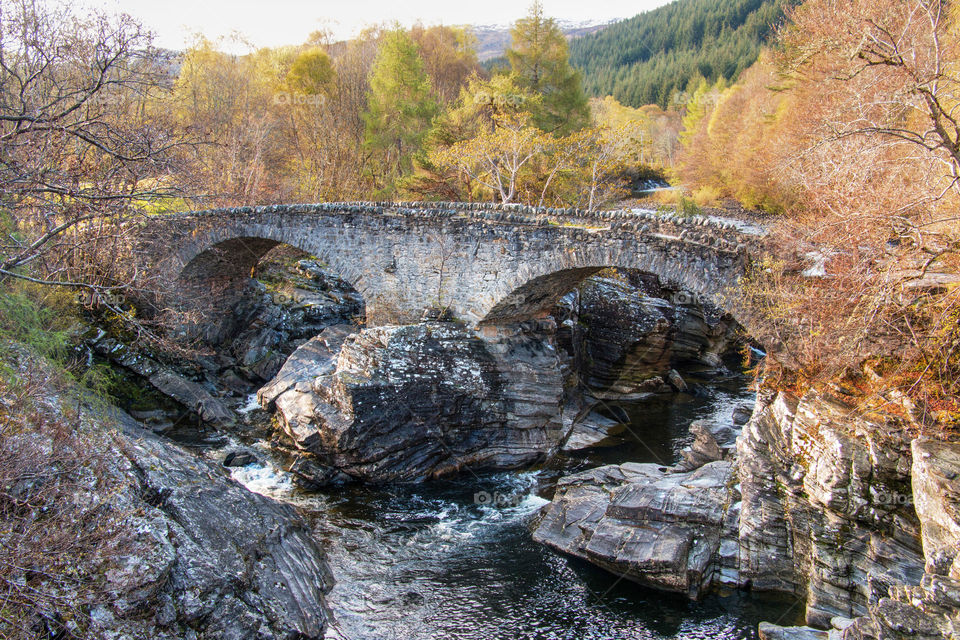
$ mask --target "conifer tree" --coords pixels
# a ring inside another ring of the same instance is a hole
[[[383,155],[383,165],[387,169],[384,184],[411,171],[413,154],[419,149],[431,126],[433,119],[439,112],[439,107],[416,44],[404,30],[396,29],[385,34],[370,74],[370,87],[367,110],[364,114],[365,130],[365,143],[370,150]]]
[[[589,105],[582,86],[581,75],[570,66],[566,39],[555,20],[544,16],[541,2],[537,0],[532,4],[527,16],[517,21],[511,30],[512,46],[506,52],[512,71],[521,87],[541,96],[540,108],[533,114],[533,123],[543,131],[562,135],[581,129],[589,122]]]

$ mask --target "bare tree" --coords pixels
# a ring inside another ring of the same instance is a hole
[[[170,80],[164,56],[150,46],[150,36],[128,16],[111,17],[101,14],[78,15],[64,5],[53,5],[35,0],[1,0],[0,5],[0,200],[3,212],[0,233],[0,280],[18,279],[87,289],[101,295],[131,286],[133,276],[124,269],[124,221],[152,203],[183,192],[191,143],[175,133],[160,104]]]

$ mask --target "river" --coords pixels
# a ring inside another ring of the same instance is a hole
[[[715,594],[697,602],[645,589],[585,562],[558,554],[532,541],[529,528],[541,507],[550,499],[556,479],[563,474],[600,465],[629,461],[671,464],[678,461],[680,449],[688,443],[687,426],[694,419],[728,419],[733,406],[752,398],[745,375],[700,384],[701,394],[677,394],[639,403],[612,406],[611,410],[628,414],[631,425],[619,446],[560,456],[547,467],[491,474],[466,472],[458,478],[415,485],[351,486],[316,492],[298,491],[264,443],[255,445],[265,463],[232,469],[233,477],[255,491],[296,504],[308,514],[325,550],[337,582],[328,599],[337,621],[326,637],[331,640],[430,640],[515,639],[519,640],[710,639],[755,638],[759,620],[801,623],[803,607],[790,599],[738,592]],[[187,439],[214,458],[223,447],[223,436],[201,437],[193,433]]]

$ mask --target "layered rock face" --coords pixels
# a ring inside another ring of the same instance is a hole
[[[896,638],[915,638],[925,640],[942,640],[960,637],[960,445],[946,443],[927,438],[919,438],[912,442],[912,458],[913,500],[920,520],[925,566],[921,580],[890,587],[887,595],[869,603],[867,614],[853,621],[843,632],[842,640],[884,640]]]
[[[84,337],[86,345],[96,354],[108,359],[143,381],[152,389],[199,417],[201,421],[223,427],[238,422],[234,407],[237,397],[246,396],[275,376],[289,355],[302,344],[328,327],[352,322],[363,313],[363,300],[347,283],[329,274],[315,260],[300,260],[290,265],[286,264],[266,263],[258,275],[263,281],[249,281],[247,304],[233,313],[224,312],[223,322],[218,325],[217,350],[206,354],[193,354],[189,360],[164,354],[155,354],[132,343],[126,344],[102,329],[90,328]],[[165,411],[154,408],[151,426],[158,432],[164,431],[181,418],[184,411]]]
[[[729,425],[696,421],[690,426],[696,437],[692,445],[682,452],[684,461],[673,467],[632,463],[606,466],[561,478],[554,499],[544,509],[533,528],[534,539],[559,551],[585,559],[626,578],[652,588],[683,594],[697,600],[718,584],[740,585],[737,537],[741,504],[733,456],[734,442],[742,421],[736,409]]]
[[[267,381],[275,376],[286,359],[295,348],[327,327],[339,324],[351,323],[363,313],[363,300],[346,282],[326,272],[320,264],[313,260],[299,260],[292,269],[271,263],[262,268],[257,281],[251,282],[255,304],[237,319],[239,329],[224,340],[221,349],[237,362],[236,372],[243,378],[257,382]]]
[[[546,459],[562,443],[567,451],[614,443],[619,424],[589,410],[596,398],[630,399],[686,387],[672,366],[691,365],[721,368],[720,355],[736,340],[736,324],[685,299],[679,305],[653,295],[667,295],[654,280],[633,277],[635,281],[591,277],[556,313],[564,325],[558,331],[552,318],[473,331],[455,323],[430,321],[415,325],[375,327],[349,335],[348,327],[331,327],[292,354],[276,377],[258,393],[264,408],[276,408],[284,432],[297,454],[292,469],[307,487],[354,479],[369,481],[416,481],[464,470],[516,468]]]
[[[597,277],[587,279],[576,292],[565,298],[557,313],[561,328],[558,341],[573,357],[572,368],[579,376],[579,381],[592,395],[622,399],[640,399],[647,393],[670,390],[666,380],[671,368],[705,367],[711,369],[723,369],[721,357],[738,340],[738,327],[734,321],[711,307],[697,304],[692,296],[684,292],[662,288],[655,279],[629,274],[619,278]]]
[[[515,468],[541,460],[557,447],[562,435],[562,423],[558,410],[564,389],[556,351],[550,339],[554,326],[550,319],[501,328],[495,337],[484,339],[457,324],[441,322],[367,329],[348,337],[328,330],[296,351],[276,379],[259,392],[264,407],[276,406],[285,434],[302,454],[309,454],[315,474],[317,468],[367,481],[415,481],[470,469]]]
[[[717,584],[793,593],[805,597],[807,623],[824,630],[764,625],[761,637],[867,640],[914,637],[931,639],[957,637],[960,615],[960,446],[923,438],[912,440],[911,425],[894,415],[855,413],[838,391],[812,391],[799,398],[783,393],[762,396],[730,452],[731,427],[696,423],[690,426],[696,437],[680,465],[670,468],[631,464],[604,467],[565,478],[534,528],[534,538],[559,550],[583,558],[642,584],[696,598]],[[743,417],[735,410],[734,427]]]
[[[119,462],[120,472],[132,475],[140,490],[128,496],[130,513],[125,525],[134,533],[126,562],[106,572],[106,580],[116,596],[111,607],[94,611],[92,618],[104,637],[121,637],[122,633],[132,633],[135,637],[227,639],[252,638],[284,640],[288,638],[322,639],[330,616],[323,597],[333,586],[333,578],[322,552],[307,525],[292,507],[252,493],[225,476],[222,470],[127,422],[120,443],[125,459]]]
[[[755,588],[798,592],[806,596],[808,623],[827,628],[832,617],[864,614],[867,604],[887,596],[892,585],[918,583],[923,569],[919,522],[911,503],[911,471],[910,434],[906,425],[894,416],[856,416],[840,395],[812,392],[799,399],[782,393],[761,403],[738,440],[738,464],[743,500],[739,536],[741,581]]]

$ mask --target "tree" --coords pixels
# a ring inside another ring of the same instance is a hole
[[[564,35],[554,19],[544,17],[542,5],[539,0],[534,1],[527,16],[518,20],[511,30],[512,46],[506,53],[519,85],[525,89],[541,96],[541,105],[534,115],[534,123],[545,132],[563,135],[582,128],[589,123],[589,106],[583,90],[580,74],[570,66],[567,43]]]
[[[512,121],[510,117],[523,113],[525,122],[529,121],[529,112],[536,109],[540,99],[519,86],[513,74],[499,74],[487,80],[475,74],[460,91],[460,97],[456,104],[436,118],[420,152],[415,157],[415,172],[399,182],[402,191],[416,197],[437,198],[444,200],[468,200],[479,196],[469,173],[460,171],[451,163],[438,164],[436,160],[441,157],[438,152],[455,144],[494,133],[501,121]]]
[[[412,156],[420,147],[439,108],[416,44],[404,30],[396,29],[385,34],[382,41],[370,75],[370,90],[368,96],[368,108],[364,114],[366,146],[382,155],[387,174],[380,181],[380,187],[389,189],[391,180],[412,171]]]
[[[722,185],[743,200],[780,202],[784,213],[765,239],[771,254],[746,278],[731,301],[739,318],[798,385],[844,377],[891,400],[919,419],[960,422],[960,285],[960,156],[960,129],[956,115],[960,97],[960,42],[955,5],[937,0],[808,0],[791,13],[792,24],[781,29],[774,57],[762,59],[707,108],[686,143],[682,175],[696,185]]]
[[[427,27],[416,25],[410,31],[411,38],[417,43],[426,71],[439,98],[445,104],[453,103],[458,99],[461,89],[472,75],[482,72],[473,47],[473,36],[464,28],[438,25]]]
[[[291,93],[303,95],[316,96],[328,93],[332,87],[335,76],[330,58],[324,50],[318,47],[313,47],[300,53],[294,60],[285,78],[285,86]]]
[[[435,151],[432,157],[433,163],[439,167],[452,169],[464,175],[467,179],[492,192],[503,203],[512,203],[517,196],[523,172],[529,170],[535,158],[546,150],[550,144],[549,137],[530,124],[530,115],[523,112],[494,115],[496,125],[493,130],[484,131],[475,137]]]
[[[173,91],[173,103],[181,124],[206,143],[202,153],[203,181],[216,203],[224,205],[263,203],[284,199],[274,189],[279,181],[272,173],[273,168],[282,164],[284,122],[276,108],[283,97],[282,77],[274,52],[266,49],[244,55],[229,54],[218,50],[217,44],[200,37],[185,53]]]
[[[167,117],[168,109],[155,105],[164,98],[166,60],[150,46],[148,35],[127,15],[114,18],[94,13],[81,17],[62,6],[25,0],[4,3],[0,17],[0,219],[0,282],[13,278],[88,289],[103,301],[111,299],[110,293],[135,285],[123,262],[126,228],[120,224],[137,215],[139,209],[189,191],[189,153],[195,150],[192,139],[180,132]]]
[[[713,84],[720,77],[732,82],[756,60],[762,48],[775,34],[777,24],[782,21],[784,7],[794,4],[796,0],[677,0],[571,41],[571,64],[584,75],[587,94],[597,97],[611,95],[629,106],[638,107],[653,103],[668,109],[675,94],[698,84],[701,77]]]

